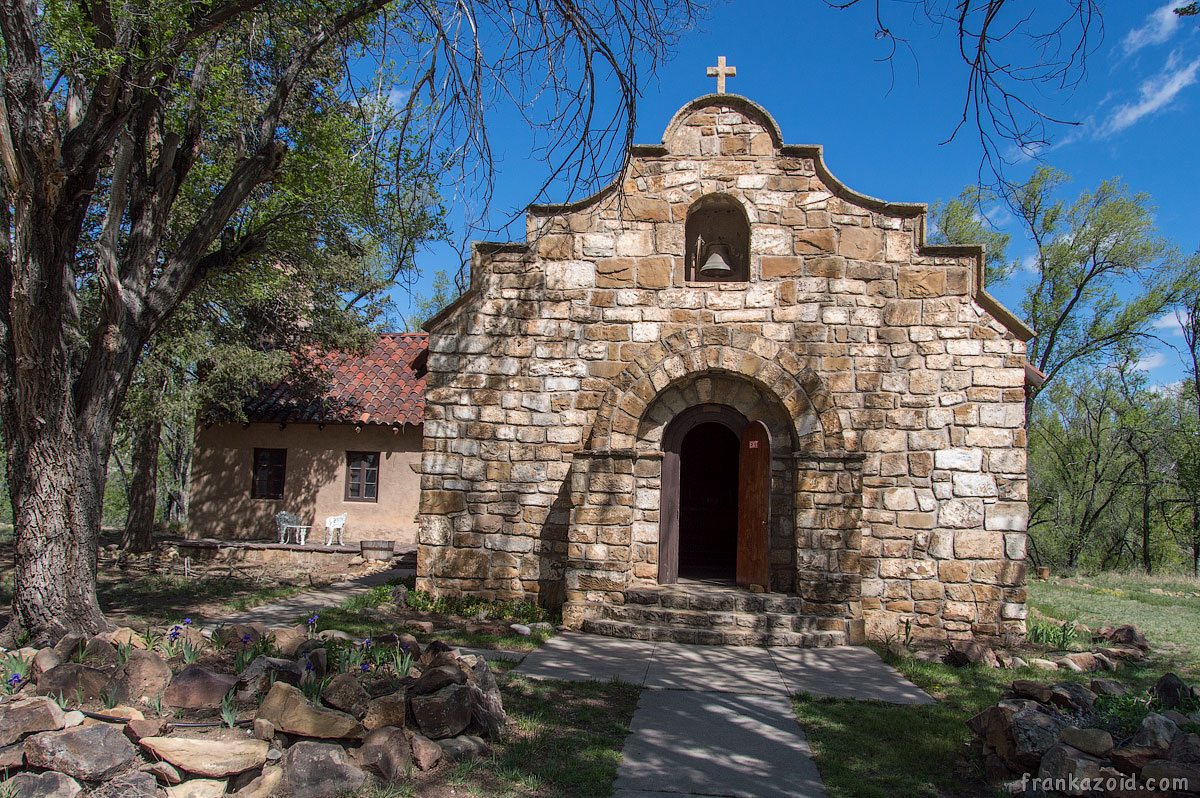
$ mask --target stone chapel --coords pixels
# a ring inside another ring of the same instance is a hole
[[[568,627],[627,637],[718,644],[830,645],[898,633],[942,640],[1024,632],[1027,503],[1024,385],[1039,376],[1024,357],[1031,330],[985,291],[981,247],[926,244],[926,206],[875,200],[841,184],[824,164],[821,147],[788,145],[770,114],[749,99],[720,93],[697,98],[675,114],[660,145],[634,147],[624,175],[602,192],[572,205],[532,206],[527,213],[527,243],[476,243],[467,293],[430,321],[418,544],[418,587],[436,594],[531,600],[561,608]]]

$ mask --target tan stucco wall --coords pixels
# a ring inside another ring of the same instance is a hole
[[[414,468],[420,466],[421,430],[410,426],[397,431],[386,427],[364,426],[356,433],[354,426],[295,424],[280,429],[278,424],[216,425],[198,430],[193,463],[188,536],[230,539],[278,539],[274,515],[282,510],[292,511],[314,527],[307,542],[323,543],[325,517],[348,513],[343,539],[347,544],[366,539],[390,539],[403,544],[415,544],[420,479]],[[380,451],[379,498],[377,503],[344,501],[346,451]],[[255,499],[250,496],[252,458],[254,448],[287,448],[287,468],[282,500]]]

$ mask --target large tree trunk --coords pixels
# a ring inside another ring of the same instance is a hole
[[[131,463],[132,473],[129,494],[129,507],[122,539],[122,549],[132,553],[143,553],[152,550],[157,500],[158,467],[162,425],[158,421],[142,425],[134,436]]]

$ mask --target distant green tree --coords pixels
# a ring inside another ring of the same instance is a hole
[[[995,286],[1004,282],[1016,267],[1016,262],[1008,261],[1007,254],[1011,238],[1009,234],[999,231],[985,216],[985,204],[999,202],[995,194],[987,189],[969,185],[963,189],[959,196],[946,202],[936,202],[930,210],[934,228],[930,241],[935,244],[979,244],[985,247],[985,277],[988,285]]]

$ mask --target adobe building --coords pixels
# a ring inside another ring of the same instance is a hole
[[[247,541],[278,541],[276,513],[290,511],[311,527],[307,545],[324,544],[326,517],[347,514],[342,542],[353,545],[363,540],[391,540],[401,545],[415,543],[426,350],[425,334],[383,334],[370,351],[360,355],[341,352],[326,353],[321,362],[328,388],[317,396],[283,382],[245,404],[245,423],[202,424],[196,431],[187,537]]]
[[[430,322],[418,552],[418,587],[438,594],[536,600],[562,609],[568,626],[627,637],[709,643],[833,645],[910,629],[916,637],[950,639],[1024,632],[1027,493],[1024,411],[1027,341],[1034,333],[985,292],[981,248],[926,244],[926,206],[881,201],[855,192],[833,177],[818,146],[788,146],[769,113],[744,97],[718,93],[691,101],[675,115],[660,146],[636,146],[623,176],[601,193],[572,205],[530,207],[526,242],[475,245],[468,292]]]

